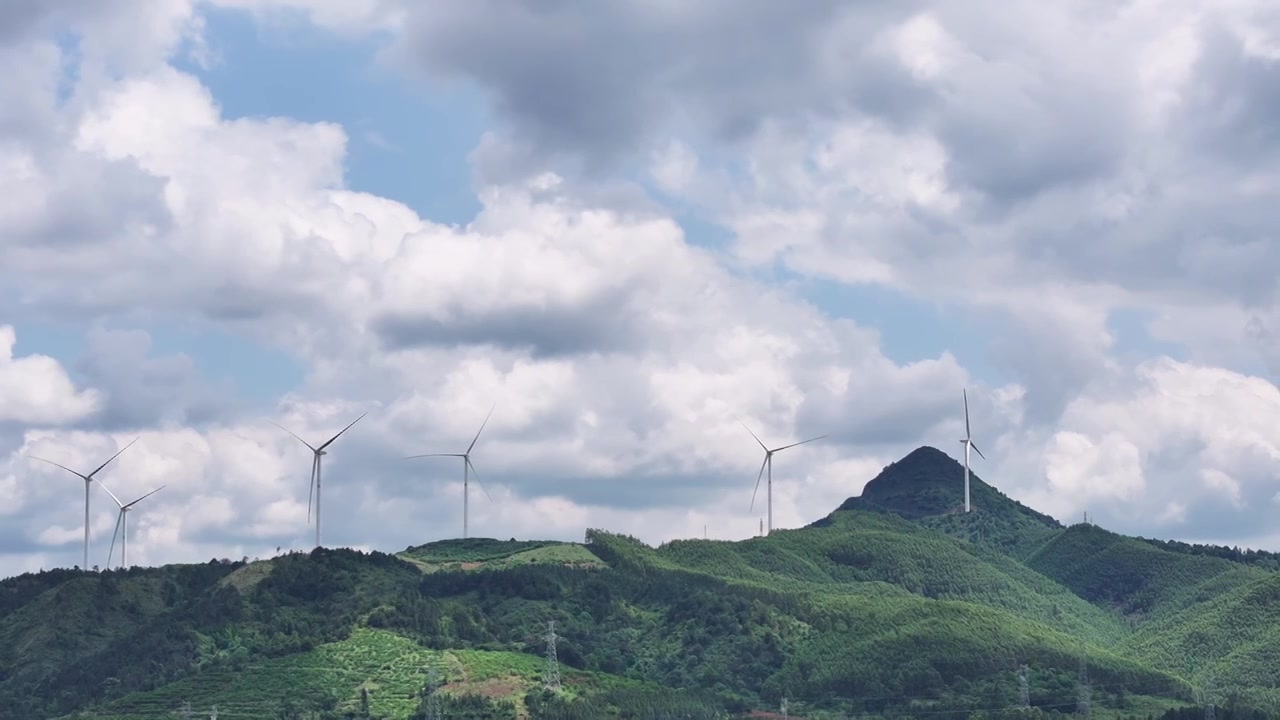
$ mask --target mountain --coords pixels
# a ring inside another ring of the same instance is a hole
[[[848,499],[837,511],[867,510],[891,513],[952,536],[997,547],[1010,554],[1025,557],[1053,538],[1063,526],[1056,520],[1011,499],[984,481],[970,469],[971,513],[964,513],[963,498],[964,466],[936,448],[925,446],[915,450],[899,461],[888,466],[865,486],[861,496]]]
[[[427,717],[431,702],[454,718],[624,718],[764,716],[787,700],[791,717],[1027,717],[1075,710],[1083,660],[1095,717],[1182,719],[1206,690],[1220,707],[1219,718],[1280,716],[1280,576],[1257,554],[1128,538],[1085,524],[1067,528],[972,477],[974,512],[956,512],[963,481],[961,466],[936,449],[922,447],[890,466],[831,514],[807,527],[738,542],[676,540],[655,548],[621,535],[591,529],[584,543],[474,539],[435,542],[393,554],[321,549],[250,562],[223,561],[95,573],[59,570],[0,580],[0,716],[17,720],[91,715],[102,720],[167,716],[189,707],[195,718],[217,706],[219,718]],[[562,690],[543,690],[548,622],[553,619]],[[1031,710],[1018,710],[1019,666],[1025,666]]]

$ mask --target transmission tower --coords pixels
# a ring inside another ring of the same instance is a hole
[[[1216,708],[1214,702],[1214,694],[1213,677],[1206,678],[1203,694],[1203,701],[1205,705],[1205,720],[1216,720]]]
[[[783,720],[788,720],[789,716],[788,707],[788,702],[786,697],[784,696],[781,701],[780,709]]]
[[[191,720],[192,716],[192,710],[190,702],[184,702],[182,706],[179,709],[177,714],[184,720]]]
[[[1076,714],[1083,718],[1087,718],[1090,713],[1090,705],[1091,693],[1088,679],[1086,657],[1082,649],[1080,659],[1078,681],[1078,696]]]
[[[1019,669],[1018,673],[1019,687],[1019,707],[1023,709],[1029,709],[1030,705],[1029,696],[1029,681],[1028,679],[1029,669],[1026,664],[1022,664]]]
[[[428,662],[428,671],[427,684],[425,690],[427,695],[426,720],[442,720],[441,700],[439,690],[442,683],[437,667],[438,659],[434,657]]]
[[[555,620],[549,620],[546,638],[546,662],[543,679],[545,689],[557,692],[561,689],[561,681],[556,648],[556,636],[554,628]]]
[[[215,704],[211,709],[210,716],[210,720],[217,720],[218,716],[218,709]]]

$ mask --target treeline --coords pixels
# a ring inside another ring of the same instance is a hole
[[[1196,544],[1173,540],[1164,540],[1139,537],[1138,539],[1166,551],[1184,554],[1219,558],[1271,570],[1280,570],[1280,553],[1251,549],[1241,550],[1238,546],[1230,547],[1216,545]]]
[[[996,709],[1016,705],[1018,663],[1033,664],[1032,703],[1049,709],[1073,703],[1075,666],[1098,611],[1012,560],[988,561],[978,550],[909,525],[898,517],[858,516],[742,544],[677,542],[657,551],[625,536],[589,530],[588,549],[610,566],[603,571],[545,564],[473,571],[447,570],[426,574],[391,554],[326,549],[274,558],[269,567],[224,562],[94,574],[58,570],[0,582],[0,706],[12,720],[44,718],[96,708],[132,692],[153,690],[184,676],[218,670],[252,672],[252,664],[345,639],[360,624],[389,630],[433,649],[507,650],[542,655],[545,621],[556,620],[560,663],[666,689],[600,686],[569,700],[539,692],[522,698],[531,718],[699,718],[740,714],[792,698],[811,708],[806,715],[954,718],[1009,715]],[[1123,657],[1102,653],[1088,659],[1097,705],[1124,711],[1132,693],[1191,698],[1185,683]],[[450,718],[512,718],[514,704],[476,696],[441,697]],[[289,698],[281,717],[327,718],[337,711],[339,696]],[[463,547],[470,557],[492,557],[484,540]],[[1039,558],[1062,565],[1070,559],[1060,554]],[[842,522],[862,523],[855,537]]]

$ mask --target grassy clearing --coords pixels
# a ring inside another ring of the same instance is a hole
[[[502,541],[487,539],[468,539],[444,541],[408,549],[397,555],[427,573],[445,570],[495,570],[528,565],[564,565],[587,568],[604,568],[605,564],[582,545],[549,541]]]
[[[270,575],[274,567],[271,559],[254,561],[236,570],[219,582],[219,586],[230,586],[234,587],[243,594],[247,593],[253,589],[257,584]]]

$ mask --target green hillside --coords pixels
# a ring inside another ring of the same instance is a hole
[[[1062,532],[1026,561],[1029,567],[1065,585],[1082,598],[1109,607],[1138,620],[1150,619],[1196,605],[1269,575],[1268,571],[1214,557],[1168,552],[1146,542],[1116,534],[1095,526],[1081,524]]]
[[[993,547],[1021,559],[1038,549],[1055,536],[1062,526],[1058,521],[1011,499],[972,472],[970,476],[971,513],[963,513],[964,467],[940,450],[925,446],[917,449],[899,461],[888,466],[865,486],[861,496],[848,499],[839,510],[863,509],[895,514],[951,536]]]
[[[956,512],[963,488],[958,464],[933,448],[922,448],[893,464],[839,509],[811,526],[738,542],[679,540],[655,548],[624,536],[593,529],[584,543],[474,539],[437,542],[390,554],[322,549],[250,563],[221,562],[99,573],[56,571],[0,580],[0,717],[18,719],[82,716],[113,719],[168,717],[188,706],[196,718],[216,707],[220,718],[424,718],[432,701],[453,718],[702,718],[746,716],[788,704],[791,717],[1026,717],[1075,711],[1083,663],[1095,717],[1181,719],[1206,691],[1222,707],[1218,717],[1280,717],[1280,579],[1263,556],[1127,538],[1088,525],[1066,528],[973,478],[974,513]],[[543,690],[547,623],[554,620],[562,682],[559,692]],[[1018,710],[1018,667],[1025,665],[1032,710]]]

